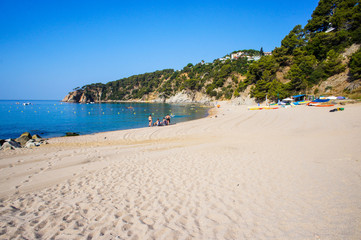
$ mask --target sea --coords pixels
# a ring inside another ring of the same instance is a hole
[[[37,134],[44,138],[59,137],[63,136],[68,132],[74,132],[81,135],[109,131],[130,129],[148,127],[148,118],[151,114],[154,123],[158,117],[161,121],[168,113],[171,117],[171,124],[178,124],[178,123],[202,118],[207,116],[209,108],[200,105],[190,104],[141,103],[98,103],[90,104],[66,103],[55,100],[0,100],[0,139],[16,138],[26,131],[32,134]]]

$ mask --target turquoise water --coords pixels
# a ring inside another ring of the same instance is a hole
[[[90,104],[81,104],[63,103],[59,101],[30,101],[0,100],[0,139],[13,138],[17,138],[24,132],[28,132],[39,135],[46,138],[53,137],[64,136],[66,132],[75,132],[81,134],[90,134],[99,132],[137,128],[148,127],[148,116],[152,113],[153,123],[158,117],[161,121],[166,114],[172,115],[171,124],[197,119],[207,116],[208,109],[204,107],[196,105],[186,105],[147,103],[112,103]],[[24,102],[30,102],[31,105],[23,105]]]

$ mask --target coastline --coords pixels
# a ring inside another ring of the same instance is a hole
[[[0,183],[1,209],[1,228],[6,230],[1,237],[22,236],[28,238],[39,236],[43,238],[113,238],[117,236],[128,239],[134,237],[142,239],[182,239],[186,238],[203,239],[271,238],[282,239],[357,239],[361,237],[360,190],[360,165],[361,127],[359,123],[361,116],[361,104],[345,105],[345,111],[330,113],[328,108],[315,108],[303,106],[287,109],[256,111],[248,111],[245,106],[237,106],[222,101],[220,108],[213,108],[214,115],[161,128],[145,128],[106,132],[67,138],[49,138],[49,144],[38,148],[0,153],[2,175]]]
[[[9,111],[4,112],[5,122],[10,124],[5,124],[0,134],[1,139],[15,139],[25,132],[30,132],[30,134],[37,134],[45,139],[65,136],[67,132],[76,133],[80,135],[85,135],[94,134],[102,132],[122,130],[147,127],[148,125],[147,121],[142,122],[148,118],[147,112],[152,113],[155,117],[165,115],[169,112],[176,115],[172,123],[178,123],[195,119],[209,116],[209,110],[212,106],[199,103],[178,103],[170,104],[139,102],[124,102],[120,103],[104,102],[93,105],[83,106],[83,103],[73,103],[61,105],[61,101],[56,100],[57,104],[48,103],[50,106],[43,106],[39,105],[39,100],[34,101],[32,105],[32,100],[27,100],[31,105],[28,107],[17,105],[14,108],[11,104],[15,104],[19,100],[6,100],[10,106],[4,105],[2,109],[9,109]],[[23,123],[20,119],[24,119],[24,113],[34,118],[39,119],[35,127],[31,122],[33,119]],[[47,119],[50,116],[55,119],[59,118],[59,125],[54,122],[49,125]],[[97,114],[100,116],[105,116],[105,120],[94,118]],[[70,124],[66,125],[60,124],[68,119],[70,119]],[[75,121],[72,115],[79,116],[79,120]],[[21,121],[10,121],[11,117]],[[84,122],[88,122],[89,127],[85,127]],[[44,103],[50,100],[43,100]],[[109,106],[105,104],[114,104]]]

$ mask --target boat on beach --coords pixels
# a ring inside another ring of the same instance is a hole
[[[280,107],[274,106],[265,106],[267,107],[263,107],[263,109],[270,110],[278,109]]]
[[[264,108],[262,107],[248,107],[248,110],[261,110]]]
[[[333,104],[320,104],[316,105],[313,106],[317,107],[331,107],[335,105]]]
[[[264,109],[267,110],[271,110],[278,109],[279,107],[274,105],[272,106],[262,106],[252,107],[248,107],[248,110],[260,110]]]

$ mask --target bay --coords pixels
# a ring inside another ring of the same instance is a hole
[[[31,100],[27,101],[21,100],[0,100],[0,139],[11,138],[17,138],[24,132],[28,132],[39,135],[46,138],[64,136],[66,132],[75,132],[81,134],[91,134],[100,132],[148,127],[148,117],[151,113],[154,123],[158,117],[161,121],[168,113],[172,116],[171,120],[171,124],[176,124],[182,122],[201,118],[208,115],[208,108],[200,105],[188,104],[183,105],[175,104],[149,103],[104,103],[86,104],[64,103],[59,101],[49,100]],[[23,105],[23,103],[32,103],[29,105]]]

